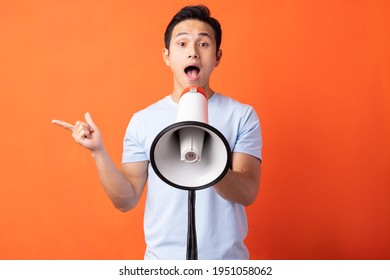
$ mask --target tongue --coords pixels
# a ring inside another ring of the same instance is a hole
[[[190,80],[192,80],[196,79],[199,73],[199,70],[197,69],[191,69],[186,72],[187,76]]]

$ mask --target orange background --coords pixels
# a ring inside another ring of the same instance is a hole
[[[223,61],[213,74],[211,87],[243,102],[253,105],[258,113],[262,123],[264,141],[264,159],[260,194],[256,202],[247,208],[250,230],[247,241],[253,259],[390,259],[390,16],[390,1],[339,1],[282,0],[268,1],[204,1],[223,26]],[[75,0],[65,1],[1,0],[0,5],[0,91],[1,95],[0,126],[0,259],[142,259],[145,247],[142,228],[143,202],[134,210],[123,214],[113,207],[100,187],[90,153],[76,145],[68,132],[49,123],[54,118],[74,122],[88,110],[103,133],[104,142],[114,161],[120,165],[124,132],[133,113],[168,94],[172,88],[172,74],[162,60],[163,33],[169,20],[182,6],[194,3],[189,1],[83,1]]]

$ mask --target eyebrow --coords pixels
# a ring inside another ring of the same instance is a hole
[[[199,36],[204,37],[204,36],[210,38],[211,40],[211,37],[209,33],[207,32],[202,32],[198,33]],[[176,38],[183,35],[189,35],[189,33],[184,31],[182,32],[180,32],[175,36]]]

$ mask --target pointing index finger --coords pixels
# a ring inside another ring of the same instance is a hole
[[[74,125],[72,125],[66,122],[59,120],[52,120],[52,123],[60,126],[68,130],[73,132],[74,128]]]

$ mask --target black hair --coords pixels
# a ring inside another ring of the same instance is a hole
[[[183,8],[173,17],[171,21],[168,25],[165,32],[164,36],[164,40],[166,49],[169,49],[170,42],[173,30],[176,25],[181,22],[188,19],[195,19],[209,24],[213,29],[216,42],[216,51],[218,52],[221,44],[222,38],[222,31],[221,26],[217,19],[210,16],[210,10],[206,6],[202,5],[198,5],[196,6],[187,6]]]

